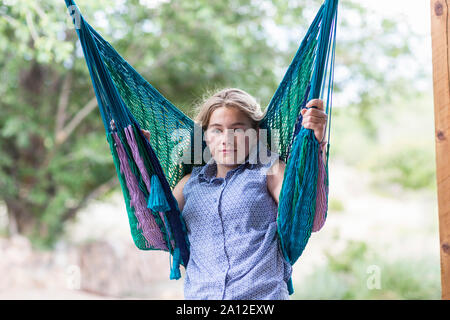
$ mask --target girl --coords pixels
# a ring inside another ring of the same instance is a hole
[[[186,225],[190,247],[190,257],[186,270],[184,289],[184,299],[289,299],[287,284],[293,269],[283,256],[277,236],[277,216],[279,196],[282,185],[285,166],[276,153],[269,151],[260,140],[258,124],[264,115],[259,105],[253,97],[240,89],[228,88],[218,92],[208,99],[201,105],[195,122],[202,126],[205,136],[205,140],[212,157],[204,166],[196,167],[179,181],[173,191]],[[315,99],[306,104],[308,108],[316,105],[316,108],[302,110],[303,119],[302,124],[305,128],[313,129],[317,140],[321,142],[321,150],[325,149],[324,137],[327,117],[323,110],[323,100]],[[262,151],[267,152],[267,161],[260,161]],[[252,131],[256,134],[256,139],[250,139]],[[149,131],[143,133],[149,138]]]
[[[181,179],[173,191],[186,224],[190,246],[190,259],[187,266],[184,287],[185,299],[288,299],[287,282],[290,278],[292,269],[290,265],[283,257],[276,235],[276,223],[279,195],[282,186],[285,164],[271,151],[267,163],[256,162],[259,138],[254,144],[245,133],[253,129],[259,137],[258,123],[264,117],[259,105],[254,98],[242,90],[232,88],[219,91],[204,102],[195,120],[205,131],[205,140],[212,157],[204,167],[193,167],[192,172]],[[302,109],[303,126],[313,130],[318,141],[323,140],[327,117],[323,111],[323,102],[319,100],[311,100],[306,107],[317,106],[318,109]],[[266,145],[261,143],[259,147]]]

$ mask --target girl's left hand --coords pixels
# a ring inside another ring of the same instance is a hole
[[[322,142],[325,135],[325,131],[327,122],[327,114],[323,111],[324,109],[323,100],[319,99],[312,99],[307,103],[306,108],[302,109],[301,112],[303,118],[302,123],[303,127],[310,129],[314,131],[315,136],[319,143]],[[317,108],[310,108],[316,106]],[[309,108],[311,109],[305,109]]]

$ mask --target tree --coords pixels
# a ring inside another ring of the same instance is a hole
[[[0,197],[6,205],[11,233],[17,232],[34,238],[50,245],[63,231],[64,223],[69,220],[92,199],[101,197],[117,187],[118,181],[106,141],[88,71],[73,27],[63,1],[57,0],[43,2],[10,0],[0,3],[0,65],[3,71],[0,86],[2,116],[0,122]],[[191,102],[198,100],[207,88],[229,86],[240,87],[259,98],[262,107],[268,104],[321,1],[270,1],[262,0],[198,1],[164,0],[93,1],[79,0],[78,5],[86,19],[126,59],[165,96],[191,117]],[[357,73],[366,69],[363,61],[343,60],[343,67],[350,69],[364,81],[380,81],[379,76],[369,72]],[[347,47],[357,48],[361,41],[370,41],[363,36],[346,42]],[[280,46],[279,35],[289,30],[284,47]],[[345,59],[350,51],[342,46],[338,59]],[[365,11],[358,5],[346,6],[364,16]]]
[[[39,3],[32,1],[4,2],[0,5],[0,43],[6,44],[1,47],[3,75],[8,75],[0,85],[2,116],[0,120],[0,145],[1,149],[0,172],[0,195],[7,207],[10,231],[33,237],[45,244],[50,244],[63,230],[64,223],[75,216],[78,211],[92,199],[102,196],[117,185],[117,178],[102,127],[90,78],[63,1]],[[248,0],[230,1],[226,7],[223,3],[203,1],[193,2],[183,1],[161,2],[155,7],[144,1],[116,2],[114,6],[108,1],[91,2],[79,0],[78,4],[86,18],[128,60],[164,94],[177,105],[197,97],[211,82],[220,87],[237,83],[247,88],[258,88],[261,82],[270,87],[277,85],[270,63],[280,52],[268,44],[261,23],[266,15]]]

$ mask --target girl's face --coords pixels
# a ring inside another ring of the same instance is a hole
[[[243,163],[249,152],[251,146],[256,143],[257,131],[252,127],[252,123],[245,113],[234,107],[220,107],[213,111],[210,117],[209,123],[205,133],[205,139],[212,156],[217,163],[222,165],[233,166]]]

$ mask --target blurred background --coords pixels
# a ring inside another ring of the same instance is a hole
[[[125,206],[86,65],[76,33],[63,1],[0,0],[0,299],[183,299],[183,280],[169,280],[169,254],[157,251],[139,251],[132,242]],[[429,2],[421,0],[340,0],[331,133],[329,212],[324,228],[312,235],[304,252],[294,267],[293,279],[295,292],[291,299],[441,299],[439,245],[434,146],[434,129]],[[192,107],[209,88],[241,87],[256,97],[263,107],[267,106],[321,3],[315,0],[233,0],[227,1],[189,0],[77,0],[77,4],[87,21],[140,73],[167,98],[192,118]]]

